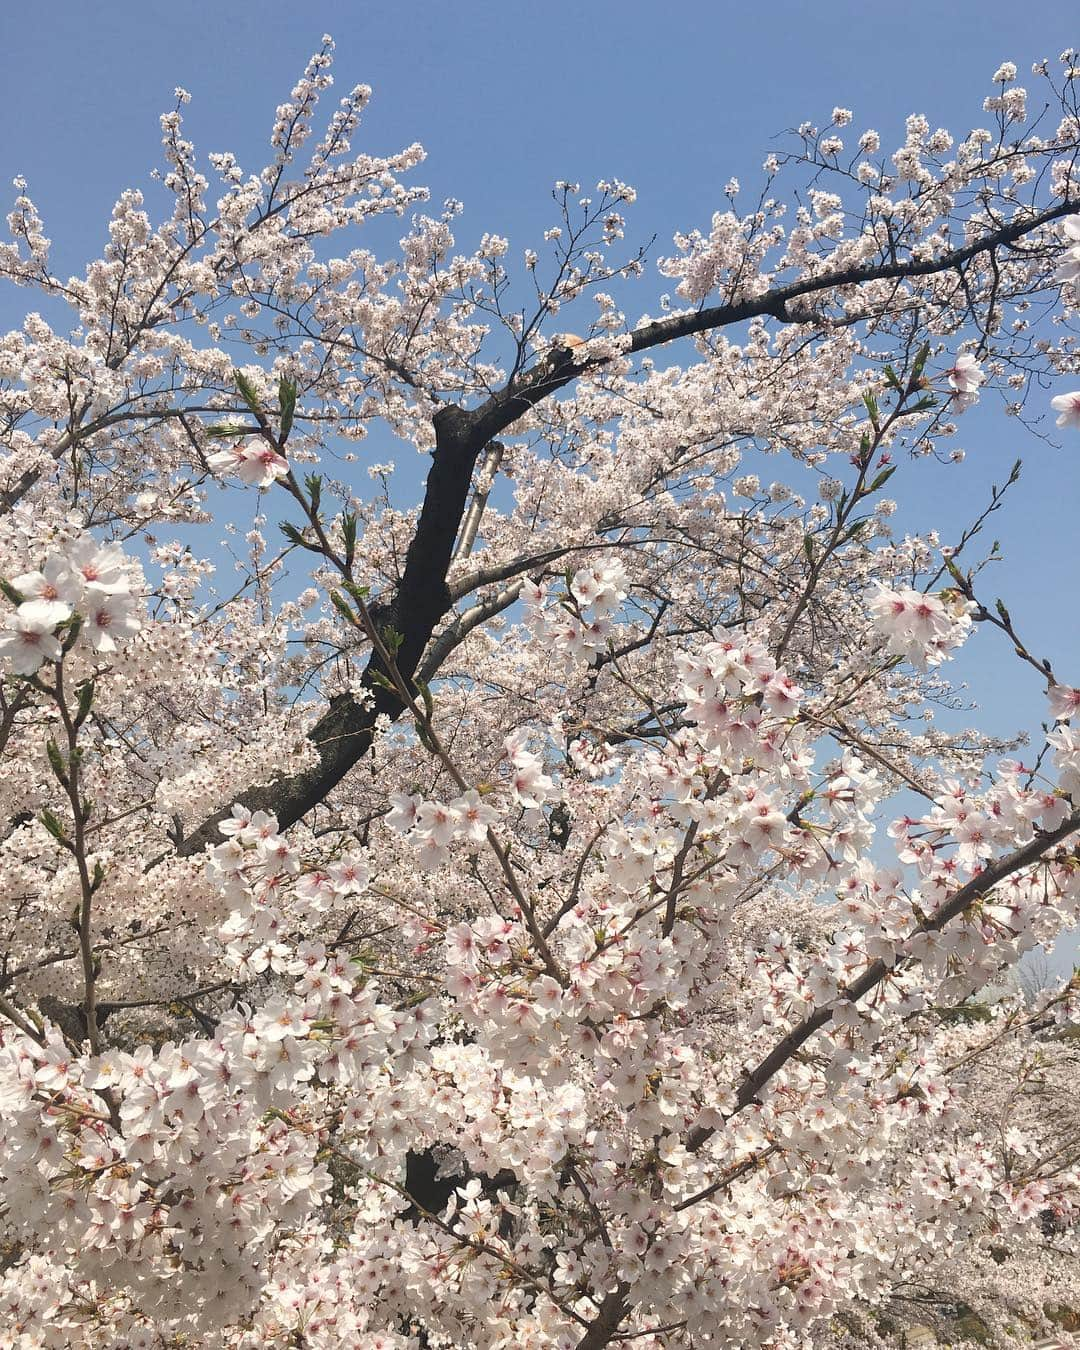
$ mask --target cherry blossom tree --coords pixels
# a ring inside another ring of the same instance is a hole
[[[658,259],[626,242],[635,191],[624,182],[560,183],[533,239],[457,249],[454,204],[423,215],[419,145],[382,158],[352,148],[370,90],[359,85],[320,123],[333,46],[327,38],[276,117],[270,165],[254,174],[223,153],[202,169],[176,109],[163,117],[165,215],[132,189],[115,204],[104,255],[68,280],[51,271],[43,221],[20,183],[0,272],[36,297],[21,329],[0,338],[0,746],[0,1345],[114,1347],[785,1347],[883,1344],[934,1299],[986,1343],[1023,1344],[1062,1326],[1077,1306],[1076,983],[989,1002],[1022,956],[1075,922],[1080,901],[1080,691],[1027,646],[1023,622],[986,593],[984,527],[1010,485],[990,487],[959,538],[895,532],[887,484],[917,500],[927,460],[949,460],[957,420],[979,399],[1072,436],[1080,418],[1075,320],[1080,297],[1080,67],[1036,67],[1038,117],[1008,63],[996,71],[984,126],[958,139],[913,115],[895,151],[840,107],[768,159],[751,206],[732,182],[707,232],[680,233]],[[942,732],[921,713],[948,694],[948,660],[979,626],[994,660],[1020,660],[1047,733],[1029,755],[999,738]],[[422,501],[404,511],[365,442],[396,439],[427,466]]]

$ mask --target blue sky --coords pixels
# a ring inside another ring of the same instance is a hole
[[[1080,18],[1075,3],[908,3],[898,7],[846,0],[655,4],[637,0],[548,1],[544,5],[473,0],[452,3],[256,3],[52,0],[47,5],[4,5],[0,33],[5,51],[0,184],[25,174],[54,244],[54,264],[67,274],[100,251],[111,205],[125,186],[152,189],[148,172],[159,163],[158,119],[180,84],[193,94],[185,125],[200,151],[233,150],[247,170],[262,166],[272,117],[325,30],[335,36],[337,85],[372,84],[375,94],[356,146],[387,153],[419,139],[430,156],[415,178],[431,187],[433,204],[453,195],[466,205],[456,231],[460,245],[472,245],[485,230],[508,235],[516,257],[553,221],[550,187],[555,179],[623,178],[639,189],[627,239],[658,238],[652,254],[668,252],[673,231],[707,226],[733,174],[749,196],[776,135],[806,119],[822,124],[836,104],[854,109],[856,129],[879,129],[886,149],[902,139],[904,117],[917,111],[957,133],[987,121],[980,107],[998,63],[1014,59],[1029,90],[1031,62],[1080,44]],[[1080,435],[1054,446],[988,409],[961,425],[967,465],[946,471],[901,467],[891,488],[904,502],[904,522],[939,525],[947,542],[982,505],[989,481],[1003,482],[1015,457],[1025,460],[1024,477],[986,536],[1000,538],[1006,558],[988,585],[1005,600],[1034,652],[1051,659],[1061,679],[1080,683],[1076,524],[1080,495]],[[1014,660],[1000,635],[980,631],[960,666],[984,711],[961,719],[1000,732],[1036,726],[1044,710],[1036,677]],[[0,293],[0,328],[20,323],[28,296],[7,290]],[[640,308],[652,310],[668,283],[656,276],[638,288]],[[1075,384],[1067,381],[1045,391],[1045,401]]]

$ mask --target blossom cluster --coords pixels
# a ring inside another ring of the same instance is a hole
[[[474,788],[469,788],[446,804],[436,800],[425,800],[417,794],[393,793],[389,796],[391,805],[385,818],[387,826],[406,835],[415,847],[417,864],[425,871],[433,870],[447,861],[450,846],[457,841],[475,848],[485,843],[488,829],[500,818],[500,812]]]
[[[918,592],[910,588],[893,589],[879,582],[868,604],[889,652],[922,668],[939,664],[967,639],[971,631],[974,605],[952,591],[937,595]]]
[[[627,574],[619,558],[597,558],[569,576],[565,598],[549,604],[546,583],[527,582],[523,591],[527,625],[535,642],[553,657],[573,665],[589,660],[605,650],[614,632],[614,618],[627,594]]]
[[[356,85],[316,130],[334,47],[327,38],[275,115],[269,165],[250,171],[228,152],[197,162],[178,103],[163,119],[165,218],[128,190],[115,205],[105,254],[72,279],[51,273],[43,224],[20,182],[0,271],[47,299],[0,343],[0,1081],[0,1346],[217,1350],[534,1350],[882,1345],[940,1293],[972,1310],[941,1338],[1015,1347],[1076,1317],[1080,1198],[1075,1081],[1080,978],[1024,984],[1080,913],[1080,697],[1074,672],[1029,655],[1022,617],[981,607],[980,516],[962,534],[964,577],[931,518],[901,537],[881,488],[919,498],[927,459],[962,478],[951,417],[991,390],[1028,418],[1034,389],[1080,376],[1069,328],[1080,304],[1080,64],[1046,80],[1061,115],[1026,127],[1028,96],[1004,62],[985,107],[993,122],[959,139],[915,113],[894,147],[841,106],[766,161],[767,188],[747,212],[734,178],[704,231],[679,233],[653,313],[623,311],[643,263],[628,247],[634,191],[618,180],[560,184],[531,241],[485,232],[471,252],[454,239],[458,202],[410,218],[395,246],[383,228],[421,202],[418,145],[380,157],[352,147],[371,91]],[[979,620],[1031,683],[1035,742],[947,726],[947,662]],[[434,459],[419,510],[402,507],[393,465],[359,453],[389,431]],[[286,544],[228,493],[211,476],[231,477],[281,503]],[[1062,429],[1080,425],[1080,395],[1053,396]],[[525,279],[534,317],[504,303]]]
[[[92,1281],[104,1281],[130,1334],[171,1323],[214,1339],[214,1328],[247,1314],[261,1299],[282,1224],[298,1228],[319,1208],[332,1183],[319,1152],[325,1133],[305,1126],[300,1099],[309,1082],[360,1083],[369,1065],[385,1056],[396,1029],[413,1023],[379,1004],[375,987],[358,984],[347,959],[319,945],[285,938],[279,908],[283,875],[297,877],[292,852],[267,818],[236,810],[229,836],[258,860],[244,867],[231,855],[220,881],[240,904],[220,931],[225,954],[241,976],[275,970],[284,983],[272,997],[223,1017],[211,1036],[129,1052],[114,1048],[92,1062],[73,1058],[56,1027],[37,1040],[5,1031],[0,1050],[5,1196],[18,1216],[14,1231],[29,1238],[45,1224],[51,1231],[53,1256],[64,1251],[67,1273],[42,1304],[35,1283],[7,1290],[8,1306],[25,1318],[49,1317],[57,1346],[78,1335],[78,1291]],[[353,862],[344,860],[334,879],[339,888],[358,888],[365,880]]]
[[[957,358],[953,366],[946,373],[948,384],[952,391],[950,406],[954,412],[963,412],[977,401],[979,388],[985,382],[985,375],[978,365],[975,357],[969,353],[962,353]]]
[[[0,633],[0,662],[16,675],[34,675],[43,662],[61,660],[65,628],[84,639],[96,653],[111,653],[140,630],[139,601],[133,592],[131,562],[117,545],[102,545],[86,534],[73,539],[61,550],[49,552],[38,569],[13,576],[6,592],[17,606]]]
[[[235,473],[244,485],[265,489],[286,476],[289,471],[288,461],[282,454],[266,442],[249,439],[240,439],[230,448],[216,452],[208,457],[208,465],[213,471],[223,474]]]

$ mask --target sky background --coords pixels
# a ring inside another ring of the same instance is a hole
[[[707,227],[729,177],[741,179],[747,208],[779,134],[807,119],[824,125],[837,104],[855,111],[854,132],[876,128],[887,151],[902,141],[905,116],[916,111],[959,135],[989,121],[980,106],[1003,59],[1017,62],[1020,82],[1034,92],[1031,63],[1080,45],[1080,13],[1075,2],[1021,6],[996,0],[877,5],[861,0],[647,3],[643,0],[525,3],[461,0],[454,3],[193,2],[52,0],[42,5],[6,4],[0,14],[5,73],[0,95],[0,205],[16,173],[25,176],[54,244],[53,268],[65,276],[101,252],[111,205],[127,186],[141,187],[154,208],[150,171],[161,163],[158,116],[172,107],[175,85],[192,93],[184,123],[199,152],[232,150],[248,172],[264,165],[272,118],[325,31],[336,39],[335,79],[341,93],[359,81],[374,86],[374,97],[353,147],[386,154],[420,140],[429,158],[409,180],[430,186],[433,214],[447,196],[466,204],[454,231],[463,252],[486,231],[507,235],[515,258],[555,220],[549,192],[555,179],[621,178],[638,188],[638,202],[629,214],[628,243],[656,238],[651,257],[670,252],[673,232]],[[1047,407],[1043,439],[986,405],[967,416],[955,441],[969,456],[959,469],[901,465],[888,490],[902,502],[901,522],[956,538],[1018,456],[1025,462],[1023,478],[986,534],[1001,541],[1006,558],[985,587],[1005,600],[1032,652],[1050,659],[1063,682],[1080,683],[1077,519],[1080,508],[1080,433],[1055,433],[1048,398],[1076,386],[1065,380],[1036,395]],[[1022,726],[1036,732],[1045,710],[1038,678],[1013,658],[1002,635],[980,630],[957,665],[982,711],[951,719],[1004,734]],[[18,326],[30,301],[25,292],[0,290],[0,329]],[[635,288],[640,310],[652,311],[671,283],[653,274]],[[365,443],[373,459],[403,458],[400,446]]]

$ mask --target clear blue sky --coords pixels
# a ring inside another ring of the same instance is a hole
[[[987,120],[980,107],[998,63],[1011,58],[1031,89],[1030,63],[1080,44],[1080,11],[1074,1],[871,4],[868,0],[646,3],[642,0],[420,3],[276,3],[51,0],[47,5],[5,4],[0,23],[5,58],[0,183],[22,172],[44,216],[58,270],[77,271],[100,250],[112,202],[125,186],[150,187],[148,173],[159,162],[158,115],[170,107],[176,84],[194,95],[184,118],[200,151],[233,150],[247,170],[261,166],[274,113],[325,30],[337,40],[336,83],[370,83],[376,92],[356,146],[390,152],[418,139],[430,153],[416,180],[429,184],[434,204],[451,195],[465,201],[458,242],[469,246],[486,230],[509,235],[515,256],[551,221],[551,182],[619,176],[639,189],[631,223],[634,238],[658,237],[655,252],[665,252],[675,230],[707,226],[729,176],[738,176],[749,195],[776,134],[804,120],[826,121],[834,104],[854,109],[856,128],[875,127],[891,149],[911,111],[960,133]],[[992,529],[1008,555],[995,584],[1036,653],[1051,658],[1062,679],[1080,683],[1080,625],[1076,623],[1080,492],[1080,434],[1054,448],[996,413],[971,416],[957,442],[969,452],[961,470],[897,473],[894,492],[910,501],[913,479],[926,497],[904,520],[939,525],[947,541],[973,513],[993,475],[1000,483],[1019,454],[1026,476]],[[984,710],[972,720],[1000,732],[1037,724],[1044,709],[1033,672],[1021,669],[995,634],[980,632],[961,666]],[[25,295],[0,292],[0,327],[20,323]],[[659,277],[640,287],[640,308],[651,309],[667,284]]]

